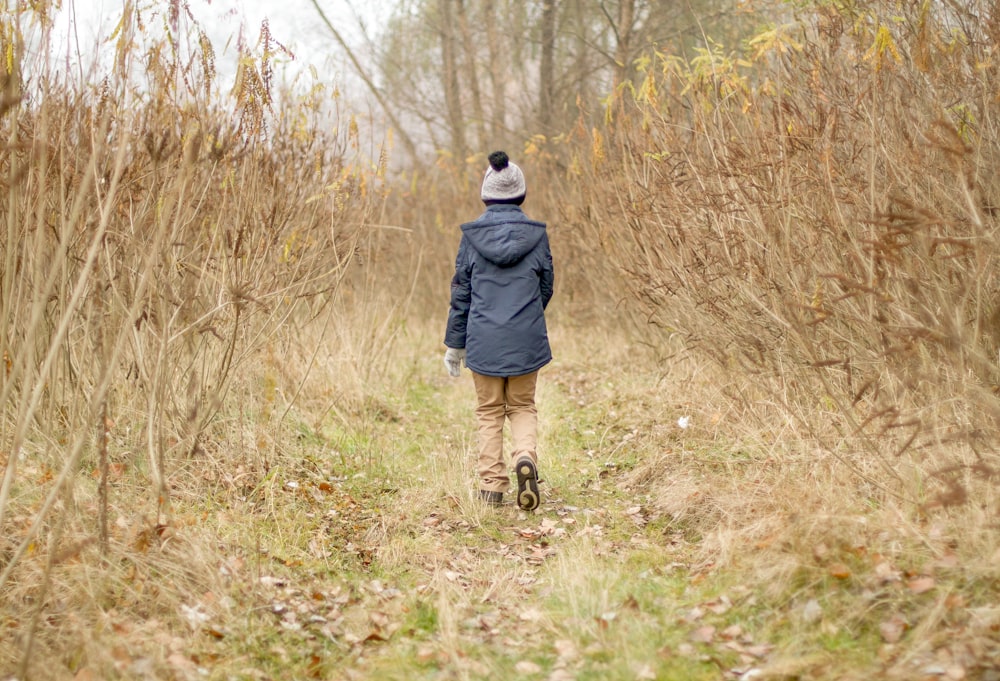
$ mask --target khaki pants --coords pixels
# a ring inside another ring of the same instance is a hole
[[[480,375],[472,371],[478,402],[476,411],[479,437],[479,451],[478,464],[480,479],[480,489],[487,491],[507,492],[510,484],[508,469],[503,453],[503,430],[506,418],[510,420],[513,449],[511,456],[513,461],[522,455],[529,455],[536,464],[537,424],[537,412],[535,404],[535,391],[538,371],[525,375],[504,378]]]

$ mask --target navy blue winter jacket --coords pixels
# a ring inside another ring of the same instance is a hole
[[[478,374],[503,377],[518,376],[538,370],[552,359],[547,333],[544,310],[553,294],[554,276],[552,259],[545,224],[528,218],[518,205],[496,204],[489,206],[477,220],[461,225],[462,236],[451,286],[451,301],[445,340],[446,347],[466,349],[466,365]]]

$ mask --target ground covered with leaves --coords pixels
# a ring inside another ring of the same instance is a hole
[[[543,371],[539,391],[543,505],[533,514],[518,510],[510,498],[498,509],[476,501],[474,399],[470,376],[447,378],[432,333],[416,338],[402,378],[385,380],[394,387],[313,415],[292,408],[280,428],[247,436],[245,446],[272,453],[226,460],[207,448],[177,475],[174,518],[165,526],[120,517],[114,534],[118,559],[86,571],[80,565],[97,560],[93,547],[81,547],[54,573],[59,585],[39,621],[30,678],[231,679],[641,679],[997,679],[999,611],[993,579],[997,555],[968,567],[977,543],[960,540],[948,515],[911,514],[858,487],[831,462],[778,450],[766,433],[739,443],[726,438],[725,424],[741,416],[728,411],[699,368],[688,366],[663,375],[566,338],[564,355]],[[6,640],[22,644],[25,624],[9,616],[3,624]]]

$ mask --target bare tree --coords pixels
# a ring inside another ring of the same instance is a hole
[[[397,11],[375,39],[368,38],[375,57],[371,64],[364,64],[323,16],[324,21],[400,136],[410,157],[415,159],[417,146],[449,151],[455,158],[468,158],[470,144],[482,152],[489,146],[512,146],[539,132],[551,137],[570,127],[581,114],[599,116],[600,100],[621,84],[635,78],[638,57],[652,50],[690,56],[692,48],[703,46],[708,36],[723,36],[734,43],[740,28],[730,0],[594,0],[590,2],[550,0],[396,0]]]
[[[441,77],[450,133],[452,153],[463,159],[467,156],[467,146],[465,134],[465,121],[463,111],[457,59],[457,43],[454,33],[455,17],[453,11],[455,5],[460,4],[461,0],[438,0],[440,14],[439,31],[442,65]]]
[[[492,88],[492,95],[490,103],[490,138],[495,139],[499,138],[506,127],[507,109],[506,74],[504,67],[504,61],[500,58],[499,37],[501,31],[493,3],[485,2],[482,6],[482,13],[489,68],[488,71]]]
[[[464,56],[465,73],[471,98],[471,103],[473,115],[473,126],[476,131],[476,141],[481,150],[485,148],[488,143],[486,132],[486,121],[480,91],[478,61],[478,56],[471,30],[464,0],[455,0],[459,30],[461,34]]]
[[[375,98],[389,119],[412,161],[417,161],[416,146],[405,128],[400,122],[395,113],[395,108],[390,105],[374,82],[370,73],[362,64],[355,53],[344,39],[340,32],[336,29],[319,5],[317,0],[311,0],[318,14],[338,44],[345,52],[355,69],[358,75]]]
[[[550,133],[554,126],[553,98],[555,85],[554,63],[556,44],[556,28],[557,6],[556,0],[543,0],[542,4],[541,25],[541,39],[539,81],[539,124],[543,132]]]
[[[635,27],[636,0],[620,0],[618,6],[617,17],[615,21],[611,21],[609,14],[609,22],[613,25],[615,39],[614,64],[614,88],[626,80],[630,64],[633,58],[632,49]]]

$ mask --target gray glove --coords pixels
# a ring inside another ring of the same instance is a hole
[[[444,363],[451,377],[459,377],[461,372],[461,367],[465,364],[466,350],[464,349],[448,348],[444,356]]]

